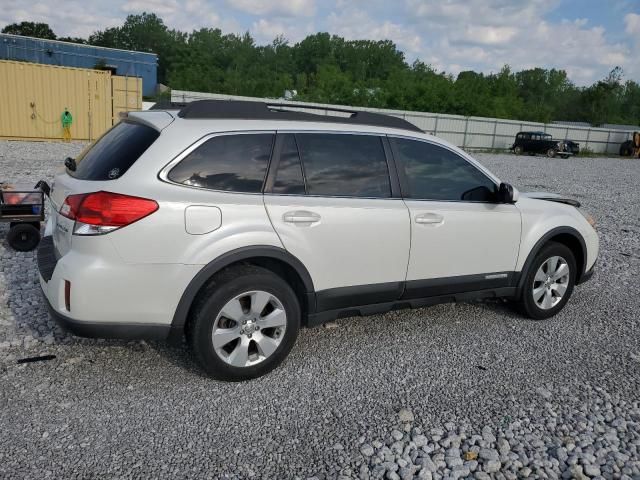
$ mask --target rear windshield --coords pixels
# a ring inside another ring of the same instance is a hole
[[[161,133],[148,126],[131,122],[120,122],[110,129],[99,139],[85,150],[75,159],[77,167],[75,171],[66,170],[68,174],[78,179],[99,181],[116,179],[121,177],[137,160],[158,137]]]

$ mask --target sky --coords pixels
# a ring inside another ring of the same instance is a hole
[[[48,23],[57,35],[86,37],[94,31],[121,25],[128,14],[155,12],[171,28],[187,31],[204,27],[219,28],[226,33],[242,33],[249,31],[259,44],[269,43],[280,34],[293,43],[317,31],[329,32],[350,39],[391,39],[404,52],[409,62],[419,59],[435,68],[455,75],[461,71],[498,72],[506,63],[515,71],[533,67],[558,68],[566,70],[571,80],[582,87],[605,77],[613,67],[622,66],[626,79],[640,80],[640,0],[181,0],[0,0],[0,25],[28,20]]]

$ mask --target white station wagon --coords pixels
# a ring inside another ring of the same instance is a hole
[[[401,119],[372,113],[338,111],[332,116],[311,113],[303,106],[231,101],[197,101],[175,110],[130,113],[75,159],[66,159],[66,169],[56,176],[50,190],[51,212],[38,255],[42,289],[54,315],[69,331],[82,337],[180,339],[185,335],[201,366],[215,379],[242,380],[264,375],[282,362],[295,343],[300,327],[317,325],[336,318],[383,313],[393,309],[491,297],[507,298],[525,315],[537,320],[553,316],[565,306],[575,286],[591,278],[600,243],[591,218],[577,208],[577,202],[552,195],[525,195],[500,180],[463,151]]]

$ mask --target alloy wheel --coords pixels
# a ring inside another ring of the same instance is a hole
[[[235,367],[247,367],[255,365],[265,360],[275,352],[284,338],[287,322],[286,312],[280,300],[272,294],[264,291],[250,291],[238,295],[226,303],[218,314],[213,326],[212,335],[213,346],[216,353],[223,361]]]
[[[570,276],[570,269],[566,260],[559,256],[552,256],[545,261],[538,269],[534,278],[533,285],[533,298],[537,306],[543,310],[547,310],[556,306],[562,299],[568,287]]]

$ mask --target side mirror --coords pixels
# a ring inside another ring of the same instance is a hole
[[[511,185],[507,183],[501,183],[499,187],[498,196],[498,200],[502,203],[513,203],[517,202],[519,195],[519,191]]]

